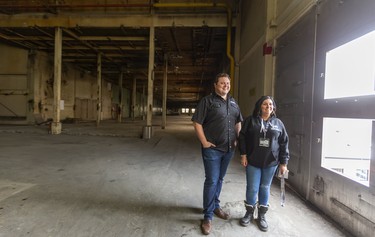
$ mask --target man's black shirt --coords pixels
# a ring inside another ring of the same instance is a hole
[[[201,99],[197,106],[194,114],[191,120],[202,125],[205,136],[208,141],[216,145],[215,149],[226,152],[234,149],[237,136],[235,129],[235,125],[243,120],[239,107],[233,97],[229,95],[227,96],[227,100],[225,100],[220,96],[215,93],[213,93]]]

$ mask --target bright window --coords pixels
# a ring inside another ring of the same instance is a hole
[[[323,118],[323,125],[322,150],[322,167],[326,168],[360,183],[369,187],[370,162],[371,158],[372,126],[372,120],[366,119],[334,118]]]
[[[325,81],[324,98],[328,99],[350,97],[354,96],[373,95],[375,94],[375,30],[365,35],[334,49],[326,53],[326,64]]]

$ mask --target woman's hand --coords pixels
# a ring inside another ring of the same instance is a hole
[[[248,165],[247,156],[245,155],[241,155],[241,165],[245,167]]]
[[[287,165],[285,164],[280,164],[279,167],[280,175],[283,175],[287,170]]]

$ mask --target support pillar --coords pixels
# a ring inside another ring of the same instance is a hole
[[[142,104],[141,102],[142,106],[142,120],[144,121],[146,118],[146,111],[145,107],[146,109],[145,99],[146,95],[145,94],[145,85],[143,82],[142,87]]]
[[[62,130],[62,126],[60,120],[60,112],[61,90],[61,80],[62,58],[62,30],[60,27],[56,27],[58,28],[55,28],[55,34],[54,57],[54,83],[53,88],[54,92],[53,113],[53,121],[51,125],[51,134],[60,134]]]
[[[119,78],[119,100],[118,109],[117,114],[118,112],[118,117],[117,119],[120,124],[122,121],[122,113],[123,103],[122,105],[123,99],[123,92],[122,94],[123,87],[122,89],[123,83],[123,70],[121,70]]]
[[[135,114],[136,102],[136,81],[137,81],[135,77],[133,78],[132,89],[132,106],[131,104],[132,112],[132,120],[136,119],[135,118]]]
[[[143,138],[146,139],[150,139],[152,135],[152,124],[153,104],[153,98],[154,68],[154,55],[155,47],[154,42],[155,30],[153,24],[150,28],[149,50],[149,56],[148,77],[148,85],[147,104],[147,108],[146,125],[143,129]]]
[[[165,56],[165,63],[163,79],[163,93],[162,110],[162,129],[165,129],[166,125],[167,105],[166,107],[167,97],[167,81],[168,75],[167,77],[168,67],[168,59],[166,54]]]
[[[35,115],[40,114],[42,113],[39,110],[38,102],[40,101],[39,82],[40,81],[35,78],[35,61],[36,53],[34,49],[33,49],[28,52],[27,77],[27,90],[28,88],[27,100],[28,104],[26,114],[27,123],[30,124],[34,124],[35,122]]]
[[[97,114],[96,125],[99,126],[101,120],[102,110],[102,73],[101,74],[102,56],[100,52],[97,56]]]

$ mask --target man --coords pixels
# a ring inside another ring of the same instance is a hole
[[[221,209],[219,197],[222,187],[223,180],[230,162],[234,154],[238,136],[241,129],[242,116],[239,107],[234,99],[228,94],[230,90],[230,76],[225,73],[221,73],[216,76],[214,83],[215,92],[201,99],[197,106],[192,119],[197,136],[201,143],[202,156],[205,172],[205,178],[203,194],[203,207],[204,219],[202,222],[201,227],[203,234],[207,235],[211,232],[213,215],[214,214],[220,218],[227,220],[231,216]]]

